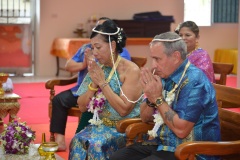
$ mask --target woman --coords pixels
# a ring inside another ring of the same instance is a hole
[[[116,130],[115,125],[117,121],[125,118],[138,117],[140,113],[139,106],[141,102],[142,92],[142,88],[139,81],[140,77],[140,69],[136,64],[119,56],[126,42],[126,36],[122,29],[118,28],[114,22],[110,20],[107,20],[94,28],[90,37],[91,40],[92,50],[86,50],[85,55],[88,59],[88,71],[89,71],[77,92],[79,94],[78,105],[82,113],[83,112],[90,111],[94,113],[93,117],[90,121],[91,124],[75,135],[71,142],[70,147],[69,159],[83,159],[88,158],[88,160],[95,159],[107,159],[115,151],[119,148],[125,146],[125,134],[118,133]],[[94,58],[97,58],[98,63],[94,62]]]
[[[188,53],[187,58],[188,56],[189,61],[197,67],[199,68],[206,74],[208,78],[211,82],[215,82],[215,78],[214,73],[212,62],[208,53],[204,50],[198,46],[198,42],[200,37],[199,34],[199,27],[192,21],[186,21],[179,25],[179,27],[174,31],[177,33],[181,36],[187,45],[187,49]]]

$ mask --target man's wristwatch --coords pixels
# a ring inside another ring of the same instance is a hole
[[[166,101],[162,98],[164,97],[158,97],[155,102],[156,103],[151,103],[148,99],[147,97],[146,102],[146,104],[150,107],[156,108],[164,103]]]
[[[158,97],[156,100],[155,105],[156,103],[156,107],[155,108],[163,104],[165,101],[163,97]]]

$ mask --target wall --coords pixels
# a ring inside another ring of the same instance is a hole
[[[183,0],[155,0],[147,1],[143,0],[133,1],[126,0],[118,1],[107,0],[97,1],[91,0],[87,1],[79,0],[40,0],[40,6],[39,25],[36,48],[35,75],[40,76],[55,76],[56,70],[56,58],[50,54],[51,45],[55,37],[69,38],[77,36],[72,32],[76,29],[78,23],[86,23],[88,19],[91,15],[105,16],[114,19],[131,19],[135,13],[154,11],[160,11],[164,15],[173,15],[176,22],[171,25],[172,32],[178,24],[183,21],[183,15],[184,5]],[[238,42],[237,44],[238,37],[236,33],[238,33],[238,24],[215,24],[210,27],[200,27],[200,46],[209,51],[210,56],[213,58],[214,50],[218,48],[238,48]],[[148,55],[148,46],[128,46],[128,48],[133,55]],[[61,65],[65,64],[65,60],[60,60]],[[70,75],[60,71],[60,75]]]

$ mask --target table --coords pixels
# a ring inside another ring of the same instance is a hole
[[[233,70],[232,72],[233,74],[237,74],[238,58],[238,50],[236,49],[217,49],[214,54],[214,62],[230,63],[234,64]]]
[[[59,70],[65,70],[65,69],[59,66],[59,58],[61,58],[68,59],[72,57],[82,45],[90,42],[90,39],[88,38],[55,38],[52,44],[51,51],[50,53],[54,56],[56,57],[57,66],[57,70],[56,75],[57,77],[59,74]],[[128,38],[126,44],[129,45],[147,45],[151,42],[152,38]]]
[[[6,93],[2,96],[0,96],[0,125],[3,125],[2,119],[6,117],[9,113],[9,121],[12,121],[15,117],[16,119],[16,116],[20,108],[20,103],[18,101],[21,97],[18,95],[14,93]]]

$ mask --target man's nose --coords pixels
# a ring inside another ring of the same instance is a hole
[[[153,59],[152,62],[152,69],[153,71],[156,67],[157,69],[157,64],[156,60]]]

